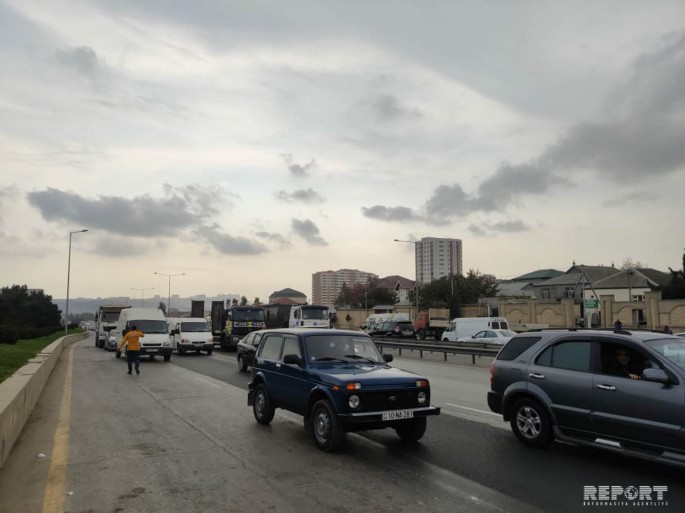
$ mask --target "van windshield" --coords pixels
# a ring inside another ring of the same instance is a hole
[[[181,322],[181,331],[186,333],[193,332],[210,332],[207,322]]]
[[[132,320],[128,322],[129,329],[133,329],[131,328],[135,325],[137,329],[145,334],[167,334],[167,322],[164,320],[150,320],[146,319],[144,320]]]

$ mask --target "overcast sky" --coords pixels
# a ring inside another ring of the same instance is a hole
[[[72,237],[70,297],[134,296],[141,287],[166,296],[168,280],[153,273],[187,274],[172,280],[172,292],[183,295],[232,293],[265,300],[272,292],[289,286],[311,295],[312,272],[349,268],[415,279],[413,245],[392,242],[431,236],[463,239],[464,266],[505,279],[541,268],[567,269],[574,263],[620,266],[627,258],[664,271],[679,266],[685,246],[685,8],[683,0],[523,1],[382,0],[373,2],[312,0],[118,0],[0,1],[0,285],[25,284],[62,299],[66,294],[69,231],[88,229]]]

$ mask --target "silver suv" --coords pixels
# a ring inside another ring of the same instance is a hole
[[[625,330],[618,331],[588,330],[548,330],[517,335],[506,344],[492,363],[490,371],[491,389],[488,393],[488,404],[492,411],[502,414],[519,440],[530,447],[545,447],[555,439],[611,450],[628,455],[685,466],[685,342],[684,338],[653,332]]]

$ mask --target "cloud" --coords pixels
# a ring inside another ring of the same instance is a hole
[[[383,121],[396,121],[403,118],[416,119],[422,117],[422,113],[418,109],[406,107],[402,104],[396,96],[389,94],[381,94],[371,102],[371,107],[377,118]]]
[[[204,239],[219,252],[224,254],[241,255],[254,255],[268,252],[268,248],[259,242],[253,241],[243,237],[237,237],[221,232],[217,223],[210,226],[200,226],[193,231],[194,234]]]
[[[419,221],[423,220],[415,214],[411,208],[405,207],[389,207],[378,205],[370,207],[362,207],[362,214],[368,218],[391,222]]]
[[[256,236],[269,241],[276,243],[283,249],[287,248],[292,247],[292,243],[287,239],[281,235],[277,233],[272,233],[264,231],[260,231],[255,234]]]
[[[156,199],[146,195],[130,198],[103,196],[93,199],[84,198],[73,192],[66,192],[51,188],[44,191],[32,192],[27,194],[28,203],[38,209],[47,222],[62,221],[72,223],[78,226],[85,226],[123,235],[143,237],[156,236],[173,236],[181,229],[195,225],[202,221],[200,215],[190,212],[186,203],[175,194],[168,198]]]
[[[616,207],[622,207],[626,205],[638,202],[643,203],[651,203],[659,200],[659,196],[653,193],[642,190],[639,190],[634,192],[629,193],[613,198],[609,199],[602,203],[602,206],[607,208]]]
[[[518,233],[526,231],[530,229],[525,223],[520,220],[511,220],[497,223],[489,223],[489,222],[478,224],[471,224],[468,228],[471,233],[476,236],[484,236],[496,233]]]
[[[100,236],[95,238],[95,245],[93,251],[98,254],[105,256],[116,258],[135,256],[143,255],[148,252],[148,245],[140,239],[133,239],[108,235],[110,236]]]
[[[292,228],[294,232],[310,244],[318,246],[325,246],[329,244],[319,235],[320,231],[318,227],[310,220],[304,220],[292,219]]]
[[[282,157],[288,168],[292,176],[297,177],[307,177],[312,170],[316,169],[316,161],[313,159],[309,162],[303,165],[298,164],[294,162],[294,157],[290,154],[283,154]]]
[[[71,47],[56,50],[56,56],[57,62],[66,68],[88,78],[95,78],[99,72],[103,65],[93,49],[87,46]]]
[[[284,191],[279,191],[276,195],[277,199],[290,203],[294,202],[309,203],[323,203],[326,199],[311,188],[305,189],[297,190],[291,193],[287,193]]]

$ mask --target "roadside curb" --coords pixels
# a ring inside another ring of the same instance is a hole
[[[47,346],[38,354],[6,380],[0,384],[0,470],[20,435],[26,423],[65,347],[88,337],[88,332],[61,337]]]

